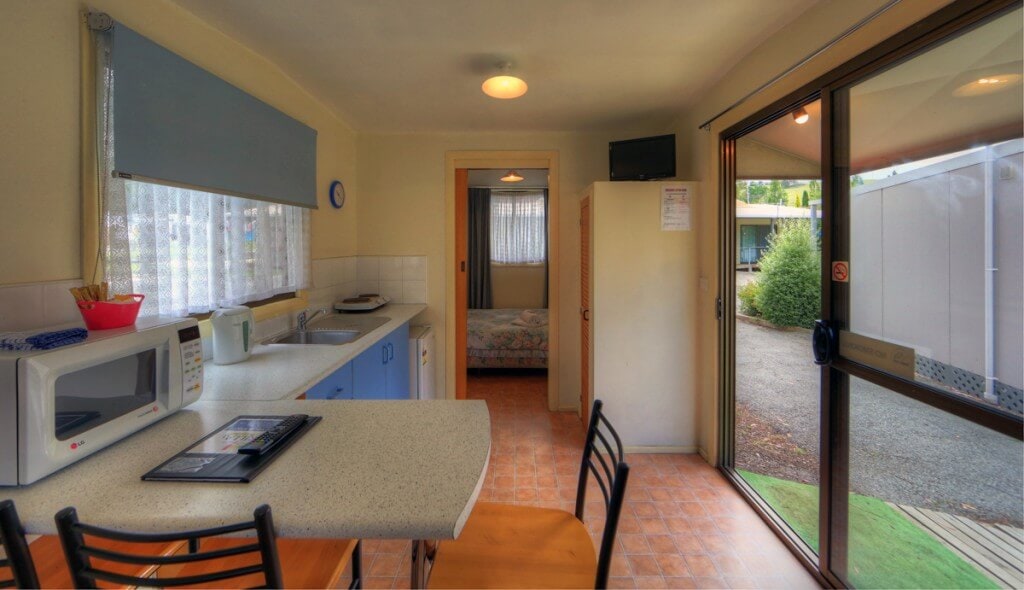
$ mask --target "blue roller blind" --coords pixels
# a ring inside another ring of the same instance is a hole
[[[113,74],[114,169],[116,173],[151,181],[192,187],[204,190],[311,208],[316,208],[316,131],[117,22],[114,28],[111,55]]]

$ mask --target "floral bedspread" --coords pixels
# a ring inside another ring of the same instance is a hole
[[[515,367],[527,367],[542,368],[546,366],[548,339],[547,309],[528,310],[516,309],[469,309],[468,314],[467,353],[469,358],[468,365],[472,368]],[[543,325],[534,325],[538,317],[543,321]],[[533,321],[523,322],[524,317]]]

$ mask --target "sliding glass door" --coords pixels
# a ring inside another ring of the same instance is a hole
[[[1024,269],[1024,15],[1019,3],[985,4],[957,2],[914,30],[853,62],[723,134],[723,367],[723,470],[803,560],[831,584],[864,588],[1024,588]],[[791,277],[808,268],[816,270],[817,305],[807,307],[806,285]],[[816,128],[815,153],[800,152],[808,143],[797,139],[806,124]],[[764,250],[760,252],[754,209],[768,216]],[[820,178],[786,167],[798,163],[819,170]],[[805,214],[802,188],[790,195],[799,175],[808,188]]]
[[[835,185],[843,187],[835,203],[842,211],[835,238],[849,255],[845,283],[832,278],[846,317],[838,317],[839,349],[834,367],[841,372],[848,419],[844,461],[849,473],[837,479],[833,499],[846,520],[833,529],[833,572],[847,584],[860,587],[1020,587],[1024,582],[1022,567],[1024,516],[1023,449],[1019,431],[1024,373],[1024,216],[1024,165],[1021,9],[1017,9],[949,38],[886,69],[833,91],[833,104],[844,106],[838,123],[848,128],[836,137]]]

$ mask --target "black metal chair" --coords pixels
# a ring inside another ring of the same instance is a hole
[[[615,538],[629,474],[620,438],[603,413],[603,403],[598,399],[594,404],[582,457],[574,515],[561,510],[481,502],[476,504],[458,540],[441,542],[437,550],[428,586],[439,588],[607,588]],[[589,475],[594,477],[602,494],[606,517],[599,550],[595,556],[593,542],[583,522]]]
[[[174,533],[133,533],[102,528],[80,522],[74,508],[64,508],[55,517],[73,583],[76,588],[96,588],[99,581],[128,586],[165,587],[198,586],[223,587],[256,585],[266,588],[285,588],[286,578],[292,587],[328,587],[336,582],[351,559],[352,567],[352,588],[361,588],[361,548],[358,540],[309,539],[276,539],[270,506],[260,505],[254,512],[254,521],[199,530]],[[86,535],[91,539],[103,539],[141,544],[183,541],[188,543],[189,551],[178,555],[156,556],[106,550],[86,541]],[[159,566],[158,578],[141,578],[122,574],[96,565],[99,560],[109,563],[148,564]],[[221,536],[255,530],[256,538],[225,538]]]
[[[23,527],[12,500],[2,500],[0,504],[0,545],[4,549],[6,556],[0,560],[0,588],[41,588],[39,580]]]

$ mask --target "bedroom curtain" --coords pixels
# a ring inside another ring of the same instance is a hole
[[[470,188],[468,208],[468,257],[469,267],[468,288],[468,305],[470,309],[492,309],[491,267],[491,202],[490,189],[482,188]]]
[[[544,285],[542,303],[542,308],[548,308],[549,304],[549,257],[550,253],[549,246],[549,241],[545,239],[544,270]],[[543,193],[544,209],[544,232],[545,238],[549,235],[549,194],[548,189],[544,189]]]

